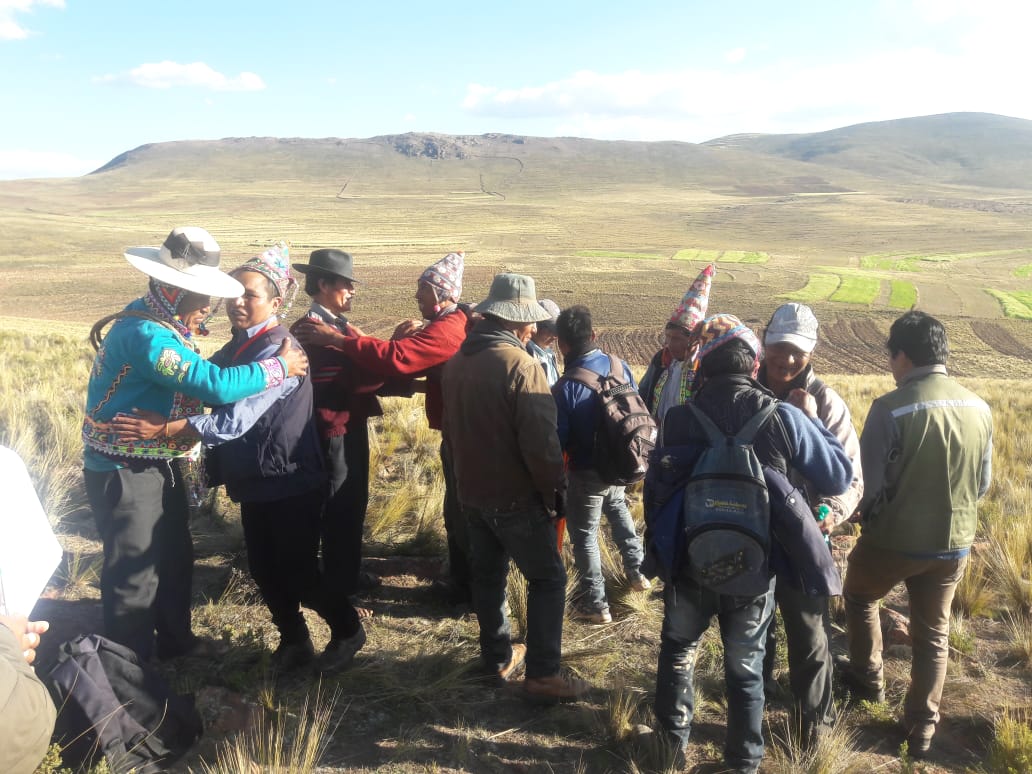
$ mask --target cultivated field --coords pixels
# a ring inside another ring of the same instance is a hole
[[[19,450],[35,473],[68,555],[40,611],[55,624],[44,648],[100,623],[97,571],[101,550],[78,488],[79,426],[91,350],[84,339],[91,323],[141,294],[146,281],[120,257],[125,245],[158,243],[174,225],[202,224],[220,240],[228,267],[283,237],[302,261],[315,246],[340,246],[354,253],[360,285],[351,319],[368,332],[385,333],[414,312],[415,280],[425,266],[453,248],[467,251],[464,300],[479,301],[498,270],[535,275],[540,296],[593,308],[602,345],[640,367],[655,353],[663,324],[705,261],[718,264],[710,310],[737,314],[759,331],[777,305],[792,297],[812,304],[822,324],[815,366],[848,401],[859,429],[871,399],[889,388],[883,345],[891,319],[914,304],[944,319],[951,338],[951,370],[991,402],[996,418],[995,483],[983,508],[978,550],[958,599],[940,743],[924,771],[1026,771],[1017,754],[1029,755],[1032,663],[1032,511],[1028,484],[1032,453],[1025,427],[1032,420],[1030,323],[1032,247],[1022,191],[966,189],[939,183],[894,182],[722,148],[497,137],[457,145],[466,155],[429,158],[393,140],[347,141],[246,140],[147,147],[108,171],[77,180],[0,182],[0,441]],[[385,576],[385,586],[368,598],[370,640],[351,670],[320,688],[301,678],[274,680],[266,668],[277,638],[247,576],[237,510],[225,500],[194,521],[198,550],[195,617],[199,629],[232,642],[233,654],[219,664],[184,664],[172,675],[180,688],[198,691],[210,728],[204,743],[178,770],[239,771],[240,764],[218,763],[218,749],[243,751],[262,763],[248,728],[275,746],[277,735],[255,719],[296,730],[306,697],[329,711],[320,771],[661,771],[665,753],[637,732],[648,723],[662,608],[660,598],[628,591],[614,556],[605,557],[616,621],[608,627],[567,624],[563,648],[567,664],[599,688],[585,704],[544,711],[472,681],[477,622],[435,605],[426,589],[443,556],[436,432],[428,431],[418,403],[392,399],[375,427],[373,493],[368,522],[370,566]],[[780,694],[770,703],[768,772],[909,771],[895,727],[906,682],[907,647],[898,644],[888,655],[889,702],[846,709],[835,745],[807,761],[790,742],[785,654],[779,654]],[[700,655],[694,763],[719,761],[724,718],[719,645],[710,637]],[[514,581],[510,601],[517,622],[523,614],[521,588]],[[221,343],[229,328],[218,319],[210,341]],[[843,554],[853,537],[843,533],[835,542]],[[313,620],[319,646],[328,634]],[[888,607],[906,610],[899,596]]]

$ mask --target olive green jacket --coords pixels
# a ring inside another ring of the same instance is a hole
[[[973,542],[977,523],[977,501],[986,493],[991,479],[992,417],[987,403],[947,375],[944,365],[915,367],[901,381],[897,389],[874,400],[860,440],[865,492],[860,508],[864,520],[861,540],[870,545],[916,556],[932,556],[967,550]]]
[[[0,623],[0,770],[6,774],[31,774],[42,760],[48,748],[55,723],[56,711],[47,689],[24,659],[21,649],[13,633]]]

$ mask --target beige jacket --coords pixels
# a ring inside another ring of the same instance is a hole
[[[517,338],[490,320],[483,320],[472,330],[460,350],[445,366],[442,382],[444,402],[443,435],[453,461],[459,498],[464,505],[482,509],[519,510],[541,501],[548,508],[554,507],[555,493],[562,479],[563,464],[556,426],[556,407],[541,365],[525,351]]]
[[[0,623],[0,772],[7,774],[31,774],[46,754],[55,725],[56,711],[47,689],[24,659],[20,646],[11,630]]]

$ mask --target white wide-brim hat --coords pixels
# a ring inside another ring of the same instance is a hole
[[[221,298],[236,298],[243,295],[244,289],[240,282],[219,269],[220,247],[213,237],[201,227],[178,227],[171,232],[161,247],[129,247],[124,252],[124,256],[129,263],[139,270],[160,282],[203,295]]]

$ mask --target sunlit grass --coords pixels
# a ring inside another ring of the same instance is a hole
[[[918,294],[916,286],[911,282],[899,280],[891,280],[891,288],[889,301],[889,305],[894,308],[906,310],[912,308],[917,302]]]
[[[881,287],[881,280],[876,278],[850,275],[846,275],[841,278],[841,282],[837,290],[830,296],[830,300],[835,302],[860,304],[869,305],[873,303],[880,293]]]
[[[798,291],[782,294],[779,298],[807,303],[821,301],[829,298],[839,287],[841,279],[838,275],[821,273],[810,274],[806,285]]]

